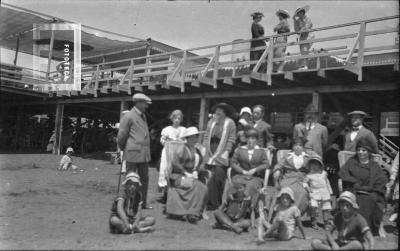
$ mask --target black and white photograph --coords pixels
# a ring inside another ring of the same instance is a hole
[[[0,250],[398,250],[399,170],[399,2],[395,0],[69,0],[0,0]]]

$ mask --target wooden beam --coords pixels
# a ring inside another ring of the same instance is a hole
[[[55,127],[55,134],[56,138],[54,144],[53,150],[53,154],[60,155],[62,150],[61,148],[63,124],[64,104],[60,103],[59,102],[56,106],[56,110]]]
[[[51,63],[53,50],[54,42],[54,31],[52,27],[51,34],[49,50],[48,62],[47,66],[46,77],[46,81],[48,81],[49,77]]]
[[[293,81],[294,79],[293,72],[285,72],[284,75],[284,79],[290,80]]]
[[[208,118],[208,113],[210,104],[210,100],[206,98],[204,97],[206,96],[202,96],[200,100],[200,107],[199,124],[199,129],[200,131],[204,131],[206,129]]]
[[[19,52],[20,40],[20,34],[18,34],[16,44],[16,48],[14,62],[13,62],[15,66],[17,64],[18,52]]]
[[[217,86],[217,83],[219,67],[220,50],[220,46],[216,46],[215,51],[215,56],[213,72],[213,86],[216,90]]]
[[[322,96],[319,92],[315,91],[314,93],[313,91],[312,98],[312,103],[314,107],[318,110],[318,116],[319,120],[321,119],[322,115],[322,108],[323,110],[322,103]]]
[[[357,59],[358,77],[358,81],[362,81],[363,77],[362,73],[362,69],[364,61],[364,54],[365,42],[366,24],[365,22],[362,22],[360,26],[360,31],[359,35],[360,35],[358,51]]]

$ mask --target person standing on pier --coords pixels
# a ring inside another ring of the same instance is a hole
[[[264,16],[262,13],[258,12],[254,12],[254,13],[250,15],[253,17],[253,22],[251,27],[252,39],[254,39],[259,38],[264,36],[264,29],[260,22]],[[259,49],[261,50],[250,51],[250,60],[252,61],[260,59],[263,53],[264,49]],[[251,41],[251,49],[258,47],[265,46],[266,44],[264,40],[254,40],[256,41]],[[253,69],[254,65],[255,64],[251,64],[251,69]],[[264,71],[260,68],[261,72],[263,72]],[[264,68],[262,64],[262,68]]]
[[[148,172],[148,164],[151,159],[150,150],[150,140],[149,131],[145,114],[147,107],[152,103],[150,98],[141,93],[137,93],[133,97],[134,106],[121,120],[117,138],[119,148],[124,151],[124,158],[126,161],[127,174],[134,172],[140,176],[141,188],[141,193],[143,197],[143,201],[142,208],[147,209],[152,209],[146,203],[149,177]]]
[[[310,9],[310,6],[306,5],[308,6],[301,7],[296,10],[293,16],[294,24],[294,30],[299,33],[299,40],[300,42],[311,38],[310,34],[311,33],[307,31],[311,29],[313,25],[310,18],[306,16],[306,12]],[[308,55],[311,47],[312,43],[304,43],[299,45],[300,47],[300,51],[301,55]],[[308,68],[308,59],[300,59],[300,70],[307,70]]]

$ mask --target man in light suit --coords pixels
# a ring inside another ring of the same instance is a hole
[[[305,121],[301,123],[296,124],[294,128],[293,135],[293,139],[301,137],[307,140],[304,146],[305,150],[311,150],[315,152],[322,158],[327,146],[328,140],[328,131],[326,127],[317,122],[318,116],[318,111],[311,103],[306,107],[305,111]]]
[[[351,151],[356,152],[356,146],[358,141],[362,138],[367,138],[372,144],[374,154],[379,152],[376,138],[372,131],[369,130],[363,126],[363,122],[366,115],[367,115],[365,112],[361,111],[354,111],[347,114],[351,117],[351,122],[352,130],[348,133],[347,133],[345,137],[344,150],[347,151]]]
[[[152,208],[147,206],[147,193],[149,177],[148,174],[148,163],[151,159],[150,150],[150,140],[149,131],[145,114],[146,110],[151,103],[151,99],[142,93],[138,93],[133,96],[134,107],[127,113],[123,117],[120,124],[117,138],[119,147],[123,152],[124,159],[126,160],[126,165],[127,173],[134,172],[139,173],[141,184],[142,182],[141,190],[143,201],[142,208],[147,209]]]

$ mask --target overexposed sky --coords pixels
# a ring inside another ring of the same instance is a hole
[[[264,27],[267,35],[272,35],[272,29],[278,22],[275,12],[279,9],[286,9],[292,14],[298,6],[311,5],[308,16],[313,20],[314,28],[355,21],[398,14],[399,9],[398,1],[219,1],[211,0],[211,2],[205,1],[169,1],[101,0],[2,0],[3,2],[79,23],[111,31],[144,39],[150,37],[161,42],[183,49],[227,42],[240,38],[247,39],[251,38],[250,27],[252,22],[250,14],[255,11],[263,12],[265,16],[261,23]],[[387,27],[394,27],[388,23]]]

